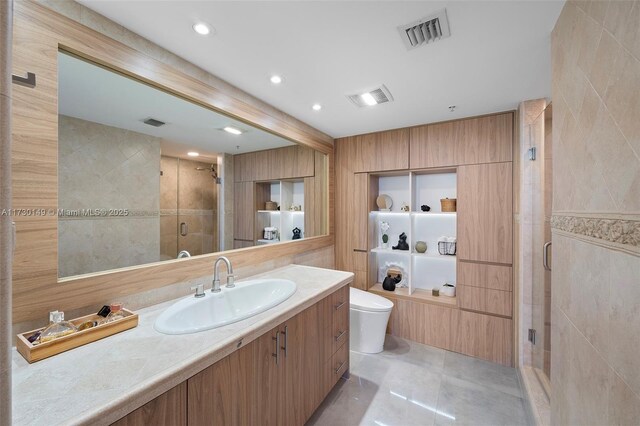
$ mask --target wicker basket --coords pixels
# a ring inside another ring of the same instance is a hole
[[[265,204],[265,210],[273,211],[277,210],[277,203],[273,201],[267,201]]]
[[[452,199],[446,198],[440,200],[441,202],[441,211],[444,212],[456,212],[456,199]]]

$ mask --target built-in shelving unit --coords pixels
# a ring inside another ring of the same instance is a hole
[[[454,238],[457,234],[457,214],[453,212],[442,212],[440,198],[457,198],[457,180],[456,169],[440,169],[438,170],[416,171],[400,173],[370,174],[370,200],[375,200],[381,194],[389,195],[393,201],[390,211],[371,210],[369,214],[369,253],[371,290],[389,296],[389,292],[383,290],[381,284],[387,267],[392,264],[400,266],[406,273],[406,288],[398,287],[394,293],[395,297],[413,299],[450,306],[456,306],[456,297],[432,296],[432,289],[439,289],[444,283],[456,284],[456,256],[440,255],[438,251],[438,239],[443,236]],[[410,249],[406,251],[391,249],[398,243],[399,235],[404,232],[407,236],[407,242]],[[382,234],[379,224],[384,221],[391,226],[387,232],[389,236],[388,247],[383,249]],[[416,241],[424,241],[427,245],[427,251],[419,254],[415,249]],[[422,205],[429,205],[431,209],[428,213],[421,210]],[[409,206],[410,211],[400,211],[403,205]]]
[[[297,227],[302,231],[302,238],[304,238],[304,211],[293,211],[289,210],[292,205],[300,206],[304,209],[304,180],[276,180],[278,181],[256,182],[256,231],[255,242],[259,245],[292,240],[293,234],[293,229]],[[279,235],[279,240],[267,240],[263,239],[264,227],[274,227],[278,229]],[[275,201],[281,210],[265,210],[265,203],[268,201]]]

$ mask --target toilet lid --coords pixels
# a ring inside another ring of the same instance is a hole
[[[389,300],[383,297],[351,287],[350,290],[350,307],[356,309],[365,311],[378,312],[390,311],[393,307],[393,303]]]

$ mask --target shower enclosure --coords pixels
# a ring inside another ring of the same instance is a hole
[[[551,103],[535,120],[530,126],[532,146],[535,151],[535,159],[533,163],[531,184],[532,226],[531,250],[532,256],[532,313],[533,335],[528,336],[532,342],[531,365],[535,370],[543,386],[547,391],[550,378],[553,373],[550,369],[551,343],[550,335],[551,319],[551,295],[552,291],[551,274],[551,252],[552,248],[551,241],[552,181],[552,108]]]
[[[161,156],[160,198],[160,234],[161,260],[175,259],[181,251],[187,251],[191,256],[214,252],[218,251],[219,244],[218,223],[218,209],[219,181],[217,173],[217,164],[208,163],[165,156]]]

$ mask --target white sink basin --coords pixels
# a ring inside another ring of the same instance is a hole
[[[228,289],[222,286],[222,291],[218,293],[213,293],[209,290],[205,291],[205,296],[200,298],[192,296],[178,301],[163,312],[156,321],[154,327],[157,331],[166,334],[189,334],[224,326],[250,317],[265,311],[281,303],[293,295],[296,289],[296,285],[293,281],[282,279],[258,279],[236,283],[236,288]]]

